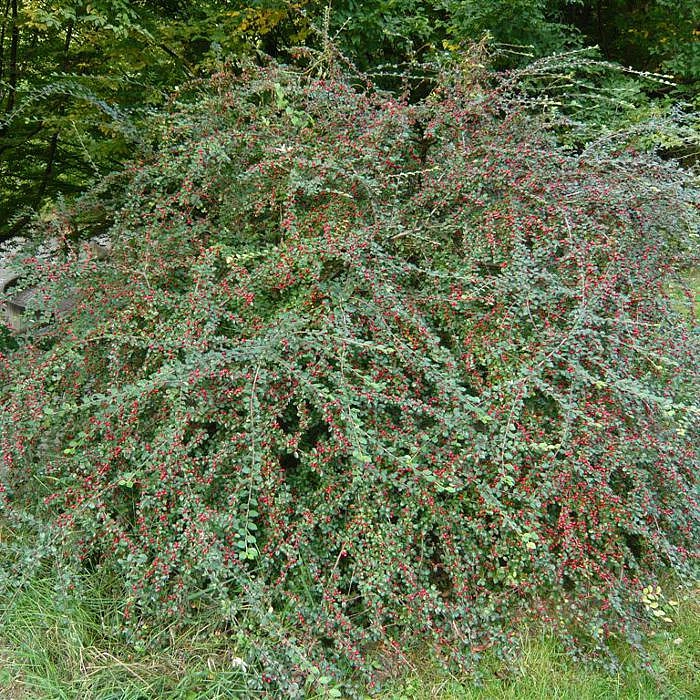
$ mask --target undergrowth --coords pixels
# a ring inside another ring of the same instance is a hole
[[[65,608],[56,593],[56,580],[36,579],[21,595],[0,605],[0,695],[6,700],[49,700],[84,697],[93,700],[205,700],[252,697],[242,679],[248,670],[224,636],[211,633],[205,626],[171,638],[167,647],[157,652],[133,649],[107,622],[118,615],[119,602],[106,582],[94,579],[79,604]],[[700,695],[700,609],[697,590],[670,590],[666,592],[680,601],[673,613],[673,625],[650,635],[647,662],[628,649],[620,649],[621,667],[612,673],[574,661],[548,631],[524,633],[520,654],[508,663],[487,656],[468,678],[445,673],[426,650],[416,651],[383,668],[386,678],[381,700],[460,700],[529,699],[591,700],[598,698],[649,700],[667,698],[692,700]],[[324,694],[308,693],[307,698],[322,698]]]

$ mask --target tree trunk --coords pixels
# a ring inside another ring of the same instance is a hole
[[[6,104],[5,113],[8,114],[14,109],[16,88],[18,79],[18,56],[19,38],[18,11],[17,0],[11,0],[12,22],[11,42],[10,49],[8,82],[9,86],[8,98]]]
[[[35,207],[38,208],[46,193],[48,187],[53,177],[54,165],[58,148],[59,132],[55,131],[52,135],[50,140],[45,170],[38,189],[35,200]],[[63,53],[62,70],[67,73],[69,66],[68,56],[73,32],[73,24],[71,21],[67,27]],[[64,109],[60,108],[57,113],[62,114]]]
[[[3,14],[2,25],[0,29],[0,81],[2,81],[4,77],[4,67],[5,45],[5,39],[10,7],[10,0],[6,0],[5,7]]]

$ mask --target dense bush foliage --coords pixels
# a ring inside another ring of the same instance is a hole
[[[514,109],[501,89],[486,90],[463,71],[446,77],[424,102],[412,105],[343,76],[317,78],[275,65],[217,77],[193,105],[176,107],[151,127],[156,148],[44,226],[43,235],[62,236],[100,215],[111,220],[112,259],[98,263],[84,250],[66,248],[61,259],[25,258],[26,276],[42,283],[47,298],[78,296],[72,316],[20,340],[20,348],[0,356],[1,547],[17,564],[0,578],[4,590],[19,585],[39,567],[55,567],[78,593],[82,573],[103,570],[124,583],[123,629],[134,639],[194,622],[228,635],[248,665],[247,682],[277,695],[299,696],[306,686],[366,677],[418,643],[461,665],[497,642],[504,646],[524,619],[548,620],[578,649],[602,648],[614,635],[637,641],[641,623],[665,608],[641,594],[663,571],[688,576],[695,561],[698,526],[694,445],[697,441],[696,343],[689,320],[665,296],[665,282],[691,253],[697,230],[696,189],[675,167],[608,143],[579,155],[559,147],[536,119]]]

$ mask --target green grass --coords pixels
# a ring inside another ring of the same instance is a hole
[[[168,648],[156,654],[140,651],[126,645],[112,627],[116,612],[114,599],[100,591],[99,582],[82,597],[80,605],[67,608],[54,593],[54,581],[41,579],[16,599],[0,602],[0,698],[7,700],[197,700],[252,697],[243,688],[235,650],[205,629],[171,640]],[[682,596],[671,626],[651,636],[652,669],[643,669],[639,660],[631,655],[624,659],[623,669],[615,675],[572,661],[547,634],[526,638],[520,658],[511,668],[490,662],[481,685],[443,674],[426,661],[407,663],[380,696],[381,700],[489,700],[498,698],[520,700],[666,699],[700,698],[700,601],[695,590]]]
[[[0,601],[0,697],[4,700],[166,700],[205,700],[240,697],[243,685],[234,650],[221,639],[208,634],[205,628],[186,637],[172,638],[168,648],[161,652],[149,654],[130,647],[120,639],[112,624],[116,614],[114,599],[102,594],[96,585],[82,597],[80,605],[67,609],[55,592],[55,581],[39,580],[13,601]]]
[[[697,267],[685,272],[681,277],[682,283],[674,282],[669,284],[668,291],[670,292],[674,307],[678,311],[685,314],[690,317],[700,315],[700,268]]]
[[[550,635],[543,634],[526,640],[519,661],[511,668],[499,667],[478,686],[422,668],[416,669],[382,696],[382,700],[426,700],[430,699],[459,700],[663,700],[695,700],[700,697],[700,601],[697,591],[686,595],[672,625],[652,637],[649,646],[651,668],[643,668],[640,659],[630,654],[623,656],[623,668],[613,676],[597,668],[574,662]]]

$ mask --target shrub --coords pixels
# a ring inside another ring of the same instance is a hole
[[[46,285],[46,296],[68,289],[78,300],[73,315],[5,352],[0,369],[4,550],[16,563],[1,576],[7,589],[42,567],[54,566],[77,592],[85,571],[111,572],[124,582],[123,630],[135,640],[194,622],[225,634],[247,655],[249,687],[295,698],[310,688],[374,678],[378,659],[390,660],[419,640],[447,661],[464,665],[493,644],[505,648],[523,620],[546,620],[578,649],[602,648],[613,635],[637,641],[642,623],[665,609],[641,592],[663,572],[692,574],[698,530],[694,444],[697,437],[692,326],[666,299],[665,281],[691,253],[695,192],[684,173],[648,155],[589,149],[586,160],[558,146],[535,117],[513,109],[499,89],[487,91],[456,71],[419,104],[410,104],[344,76],[317,79],[296,70],[273,65],[215,77],[209,88],[152,123],[154,149],[58,219],[78,231],[102,209],[111,224],[112,257],[100,264],[80,250],[46,263],[28,256],[26,274]]]

